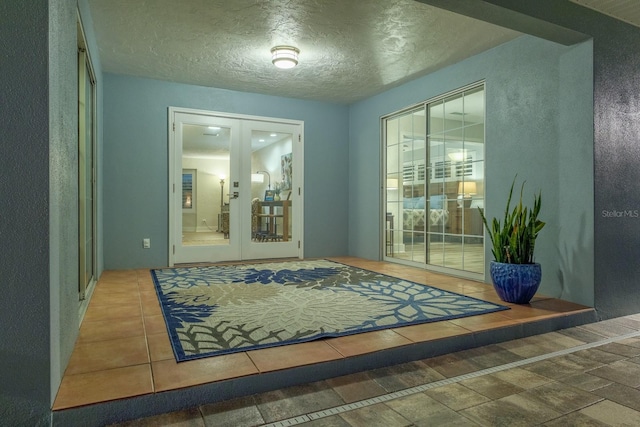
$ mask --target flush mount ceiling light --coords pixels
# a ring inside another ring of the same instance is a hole
[[[298,63],[298,54],[301,52],[297,48],[290,46],[276,46],[271,49],[272,57],[272,62],[276,67],[280,68],[287,69],[295,67]]]

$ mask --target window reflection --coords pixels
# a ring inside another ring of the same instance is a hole
[[[478,208],[484,208],[484,86],[480,85],[442,98],[384,120],[385,128],[386,164],[385,195],[386,199],[385,232],[385,257],[463,271],[472,274],[484,274],[484,230]]]
[[[251,238],[254,243],[290,242],[293,227],[292,220],[292,205],[291,196],[294,186],[293,177],[292,134],[253,130],[251,136],[252,151],[251,158]]]

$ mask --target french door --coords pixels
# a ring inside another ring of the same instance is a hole
[[[169,108],[170,137],[169,143],[170,163],[169,209],[170,215],[169,264],[290,257],[302,257],[302,157],[303,123],[294,121],[193,110]]]

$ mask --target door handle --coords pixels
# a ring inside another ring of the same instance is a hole
[[[230,199],[237,199],[239,196],[239,192],[236,191],[231,194],[227,194],[227,197],[228,195]]]

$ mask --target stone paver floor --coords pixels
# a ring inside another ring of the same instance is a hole
[[[640,426],[640,315],[634,315],[468,350],[381,369],[374,370],[198,407],[183,411],[122,423],[116,426],[257,426],[261,425],[348,426],[536,426]]]

